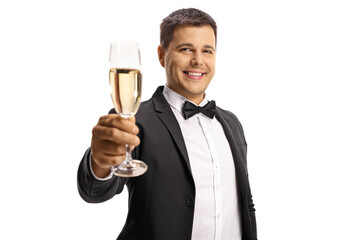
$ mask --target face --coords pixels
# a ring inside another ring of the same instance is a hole
[[[204,99],[204,93],[212,79],[215,72],[215,60],[216,56],[215,51],[215,35],[213,30],[210,25],[200,26],[200,27],[188,25],[180,25],[174,30],[173,37],[169,44],[168,49],[164,50],[160,44],[158,50],[159,60],[162,66],[165,68],[167,80],[167,86],[171,89],[197,104],[198,104]]]

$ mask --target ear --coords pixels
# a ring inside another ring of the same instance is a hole
[[[165,56],[165,51],[163,47],[161,46],[163,45],[159,45],[158,48],[158,58],[161,65],[161,66],[165,68],[165,62],[164,60]]]

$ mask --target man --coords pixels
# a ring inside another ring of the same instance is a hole
[[[142,103],[136,117],[129,121],[121,118],[114,113],[102,117],[94,128],[91,147],[86,152],[79,167],[78,176],[78,187],[81,197],[88,202],[103,202],[122,192],[125,184],[129,192],[129,209],[125,226],[117,239],[186,240],[214,240],[257,239],[255,212],[248,180],[246,156],[246,144],[241,124],[233,114],[216,106],[213,101],[208,103],[205,92],[215,73],[216,39],[216,23],[208,14],[196,9],[181,9],[170,14],[161,24],[161,43],[158,49],[159,60],[166,73],[166,86],[158,88],[151,99]],[[111,166],[119,164],[125,157],[125,144],[136,146],[133,152],[134,158],[143,160],[148,166],[148,170],[144,175],[133,178],[122,178],[111,175]],[[193,106],[189,101],[200,107]]]

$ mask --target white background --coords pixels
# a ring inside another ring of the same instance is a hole
[[[248,164],[257,214],[259,239],[281,240],[314,239],[359,239],[360,207],[359,178],[360,144],[359,89],[360,71],[360,8],[357,0],[249,1],[167,1],[119,1],[75,1],[12,0],[0,2],[0,122],[0,193],[0,239],[115,239],[122,228],[127,212],[127,192],[101,204],[87,204],[77,194],[76,179],[77,166],[91,140],[91,130],[101,115],[106,114],[111,107],[108,84],[108,57],[110,41],[119,38],[140,40],[144,71],[144,99],[148,99],[156,88],[165,82],[164,72],[157,60],[157,48],[159,41],[159,23],[172,11],[184,7],[197,7],[211,14],[218,24],[217,72],[208,90],[209,97],[216,100],[218,105],[235,113],[243,124],[248,144]]]

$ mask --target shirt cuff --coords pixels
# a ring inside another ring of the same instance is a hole
[[[92,153],[90,153],[88,161],[91,173],[95,179],[99,180],[100,181],[106,181],[112,178],[114,174],[113,175],[113,171],[111,171],[109,175],[103,178],[97,177],[94,173],[92,167],[91,161],[92,155]]]

